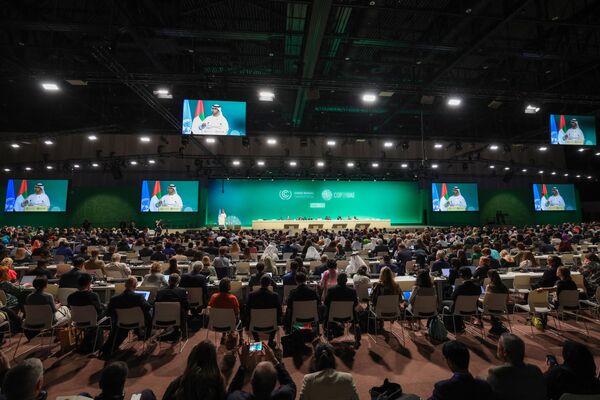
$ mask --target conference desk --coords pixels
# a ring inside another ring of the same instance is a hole
[[[310,231],[323,230],[336,230],[357,229],[369,229],[373,228],[382,229],[391,229],[391,220],[387,219],[356,219],[328,220],[319,219],[315,220],[252,220],[252,229],[257,230],[306,230]]]

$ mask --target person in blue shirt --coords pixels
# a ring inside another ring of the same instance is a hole
[[[295,286],[296,284],[296,274],[299,267],[298,263],[296,261],[292,261],[290,264],[290,272],[287,273],[282,276],[282,279],[283,285],[290,285]]]
[[[64,256],[64,261],[66,262],[70,261],[73,257],[73,253],[71,249],[67,244],[65,241],[61,241],[58,246],[54,251],[54,255],[60,255]]]
[[[172,247],[170,243],[166,243],[165,246],[164,250],[162,252],[169,257],[176,255],[176,252]]]

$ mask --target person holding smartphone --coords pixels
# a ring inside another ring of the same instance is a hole
[[[275,356],[271,348],[265,344],[251,344],[247,343],[242,345],[239,354],[240,362],[240,366],[229,387],[227,400],[251,400],[258,399],[291,400],[295,399],[296,393],[296,386],[283,364]],[[251,381],[252,392],[247,392],[243,390],[245,375],[252,372]],[[256,367],[251,369],[255,363]]]
[[[600,382],[597,378],[597,371],[594,356],[588,347],[581,343],[568,340],[564,343],[562,351],[563,364],[559,364],[555,356],[551,355],[547,356],[548,371],[544,375],[549,400],[558,400],[565,393],[570,393],[580,395],[600,394]]]

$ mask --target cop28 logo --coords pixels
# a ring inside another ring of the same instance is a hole
[[[328,201],[332,199],[333,195],[332,191],[328,189],[326,189],[322,191],[321,195],[323,199],[323,200]]]
[[[279,195],[280,199],[285,200],[290,200],[292,197],[292,191],[291,191],[287,189],[284,189],[279,191]]]

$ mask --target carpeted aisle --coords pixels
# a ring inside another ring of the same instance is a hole
[[[430,396],[435,381],[449,377],[450,373],[441,354],[441,344],[432,344],[424,334],[405,329],[405,346],[393,335],[379,336],[376,344],[363,335],[362,346],[356,353],[338,339],[334,341],[338,358],[338,369],[352,373],[362,399],[369,399],[369,388],[382,384],[384,377],[401,384],[405,392],[418,394],[423,398]],[[193,335],[181,354],[177,354],[180,347],[174,347],[169,344],[162,344],[162,350],[149,348],[150,354],[140,356],[141,346],[138,342],[135,347],[118,352],[116,358],[127,362],[130,368],[130,375],[127,385],[127,399],[134,393],[144,388],[151,388],[161,399],[167,385],[176,377],[183,372],[188,354],[194,345],[206,337],[206,330],[201,330]],[[105,363],[100,360],[72,353],[61,358],[51,357],[43,361],[46,368],[45,383],[51,400],[60,395],[75,394],[86,391],[94,395],[98,393],[99,372]],[[527,362],[536,364],[545,370],[545,356],[549,353],[557,354],[560,362],[561,343],[567,338],[585,342],[590,346],[596,357],[597,364],[600,365],[600,326],[590,324],[590,338],[586,338],[583,326],[570,321],[563,325],[564,331],[562,335],[551,329],[543,333],[536,331],[533,339],[529,329],[519,317],[519,322],[513,322],[514,332],[526,341]],[[467,333],[459,336],[459,340],[465,343],[471,350],[471,372],[484,377],[488,368],[500,363],[496,356],[496,339],[488,337],[484,340],[470,327]],[[284,362],[297,384],[300,392],[303,375],[310,370],[311,359],[309,355],[299,359],[285,358]],[[229,380],[237,367],[237,362],[233,369],[224,372]],[[394,332],[401,338],[399,325],[395,325]],[[222,346],[219,351],[221,363],[225,350]],[[208,338],[214,339],[212,332]],[[41,353],[36,350],[32,355]]]

